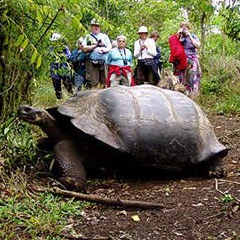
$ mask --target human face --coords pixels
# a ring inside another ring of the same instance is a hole
[[[140,39],[145,40],[147,37],[148,33],[139,33],[139,35]]]
[[[155,42],[158,40],[159,36],[160,35],[155,35],[151,38],[154,39]]]
[[[122,38],[119,38],[117,41],[118,45],[118,49],[119,47],[120,49],[125,48],[126,44],[126,40]]]
[[[100,32],[100,26],[98,25],[91,25],[91,32],[96,35]]]

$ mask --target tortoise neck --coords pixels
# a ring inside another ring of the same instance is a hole
[[[61,129],[58,124],[55,118],[54,118],[49,114],[46,111],[46,113],[48,116],[45,121],[41,123],[40,127],[47,135],[49,137],[55,141],[56,142],[60,141],[62,138],[62,133]]]

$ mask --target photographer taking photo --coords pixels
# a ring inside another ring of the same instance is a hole
[[[190,26],[187,22],[182,22],[179,29],[177,34],[176,37],[180,42],[184,49],[184,51],[186,55],[186,68],[182,69],[178,69],[176,63],[175,65],[173,61],[174,67],[174,75],[178,75],[180,83],[182,83],[186,88],[186,89],[191,97],[193,97],[197,95],[199,90],[199,83],[201,79],[201,70],[199,62],[198,50],[200,46],[200,42],[197,36],[194,34],[190,32]]]

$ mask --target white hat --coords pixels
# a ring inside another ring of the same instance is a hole
[[[138,32],[139,33],[148,33],[148,31],[147,27],[143,26],[140,26]]]
[[[93,20],[89,23],[92,25],[95,25],[99,26],[101,24],[95,19],[91,19]]]
[[[62,36],[58,33],[53,33],[50,39],[50,41],[56,41],[60,39],[61,37]]]
[[[127,40],[125,36],[124,35],[120,35],[116,38],[117,42],[119,39],[122,39],[126,41]]]

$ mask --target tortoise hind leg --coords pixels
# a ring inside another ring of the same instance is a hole
[[[83,190],[85,189],[86,181],[86,173],[85,169],[83,165],[83,160],[79,154],[73,142],[69,140],[64,140],[57,143],[54,149],[55,157],[57,163],[59,168],[60,168],[60,175],[59,179],[62,184],[67,188],[73,190]]]
[[[227,173],[225,165],[224,165],[222,157],[220,155],[216,155],[210,160],[209,173],[209,177],[214,178],[221,178],[226,177]]]

